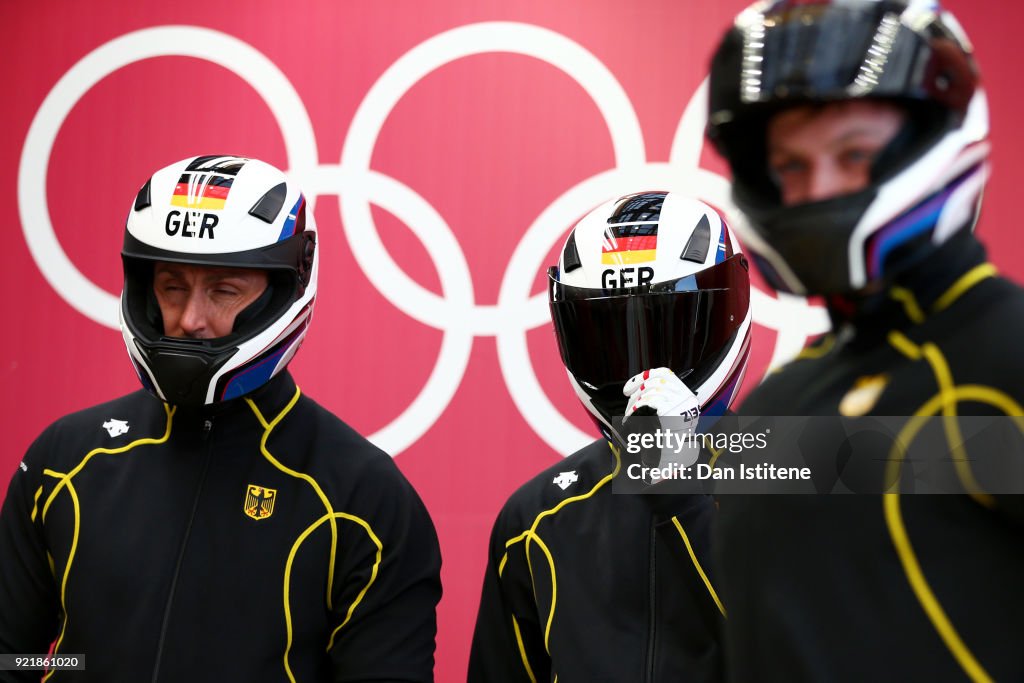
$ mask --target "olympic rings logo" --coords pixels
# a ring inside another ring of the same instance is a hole
[[[220,31],[190,26],[161,26],[125,34],[97,48],[74,65],[48,93],[29,129],[19,165],[18,202],[22,229],[31,254],[50,286],[74,308],[99,324],[117,329],[117,297],[92,283],[70,261],[56,237],[47,206],[46,183],[49,160],[57,134],[76,103],[103,78],[134,62],[161,56],[187,56],[213,62],[235,73],[253,87],[269,107],[283,134],[290,176],[301,184],[312,206],[317,196],[338,194],[344,234],[366,277],[389,302],[411,318],[444,332],[440,352],[425,386],[403,413],[369,438],[392,455],[402,452],[426,433],[449,405],[463,378],[475,337],[496,336],[500,367],[514,403],[533,430],[555,450],[568,455],[593,439],[562,416],[541,389],[528,353],[526,332],[549,322],[545,293],[530,296],[530,286],[546,255],[575,218],[623,188],[655,187],[697,194],[728,211],[734,226],[741,218],[730,202],[728,181],[699,167],[706,108],[706,82],[692,96],[675,131],[669,163],[647,162],[641,125],[624,89],[601,61],[567,36],[533,25],[505,21],[467,25],[438,34],[408,51],[381,75],[357,108],[338,164],[320,163],[311,120],[296,90],[275,63],[247,43]],[[408,90],[432,71],[461,58],[491,52],[514,53],[540,59],[569,75],[590,95],[608,126],[616,166],[583,181],[563,193],[526,228],[505,270],[496,306],[475,304],[470,267],[457,239],[442,216],[413,189],[370,168],[374,145],[387,117]],[[777,298],[753,290],[753,320],[778,332],[772,366],[796,354],[808,336],[827,330],[828,320],[821,309],[808,307],[803,299],[781,295]],[[424,246],[440,277],[442,296],[429,292],[406,274],[385,249],[371,215],[371,203],[385,209],[407,225]]]

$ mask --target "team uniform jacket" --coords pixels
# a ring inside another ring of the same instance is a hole
[[[300,392],[284,372],[259,391],[211,410],[190,412],[166,405],[142,391],[60,419],[34,442],[12,480],[0,516],[0,653],[43,654],[56,639],[56,653],[83,654],[86,671],[55,671],[45,679],[113,683],[147,681],[432,681],[440,559],[435,530],[421,501],[389,457]],[[39,681],[40,672],[0,671],[0,681]]]
[[[1024,532],[1019,496],[891,495],[722,496],[713,540],[722,598],[730,614],[725,629],[729,681],[1015,681],[1024,680],[1021,636],[1024,632]],[[889,292],[888,304],[857,323],[852,335],[827,336],[767,380],[745,402],[740,411],[744,415],[849,415],[851,411],[884,416],[941,415],[944,404],[957,415],[1024,414],[1024,353],[1024,294],[1017,286],[997,276],[979,244],[968,237],[944,248],[938,257]],[[1007,451],[1006,458],[1023,458],[1024,453]]]
[[[705,563],[713,504],[709,496],[612,494],[612,478],[621,471],[619,456],[603,441],[597,441],[537,476],[510,497],[494,525],[470,660],[469,682],[484,683],[555,681],[574,683],[718,680],[720,665],[716,633],[722,616]]]

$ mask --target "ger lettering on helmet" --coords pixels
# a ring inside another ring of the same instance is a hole
[[[301,344],[310,322],[317,289],[318,252],[316,223],[301,191],[279,170],[263,162],[234,156],[210,155],[186,159],[159,170],[142,186],[128,214],[122,252],[124,284],[120,305],[120,326],[129,355],[142,384],[160,399],[176,405],[197,406],[213,404],[245,395],[260,387],[285,368]],[[208,339],[167,336],[153,286],[154,269],[157,263],[260,270],[266,272],[268,284],[262,294],[235,317],[230,334]]]
[[[639,192],[608,201],[587,214],[571,229],[557,266],[549,269],[549,304],[562,360],[574,390],[604,435],[611,438],[612,419],[624,416],[627,401],[622,386],[636,374],[658,367],[669,368],[698,398],[701,414],[721,415],[728,409],[742,382],[749,350],[751,314],[747,263],[722,214],[702,202],[675,193]]]
[[[733,170],[733,200],[748,218],[750,231],[736,226],[769,284],[779,290],[800,294],[843,294],[887,281],[922,260],[955,235],[973,229],[987,172],[988,111],[970,44],[955,18],[933,1],[907,0],[776,0],[756,3],[740,13],[714,54],[711,67],[707,134]],[[867,186],[850,193],[791,205],[784,203],[767,165],[766,131],[772,117],[788,107],[858,101],[888,102],[903,109],[902,127],[872,161]]]

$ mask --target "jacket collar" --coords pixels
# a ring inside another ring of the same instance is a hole
[[[184,428],[202,429],[207,421],[213,421],[219,428],[226,424],[242,423],[250,427],[255,423],[265,428],[260,419],[268,423],[274,420],[296,395],[297,387],[289,372],[285,369],[267,383],[248,394],[230,400],[196,408],[180,406],[175,407],[175,421]]]
[[[948,305],[951,295],[959,294],[965,275],[987,264],[985,248],[971,233],[965,232],[947,241],[925,259],[901,273],[879,291],[829,297],[826,304],[838,337],[853,345],[873,343],[893,330],[904,330],[919,324]]]

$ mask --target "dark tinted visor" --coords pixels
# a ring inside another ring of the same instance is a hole
[[[692,387],[699,386],[717,365],[747,314],[749,306],[749,280],[744,256],[737,255],[705,271],[675,280],[626,289],[592,289],[567,286],[557,281],[557,268],[549,270],[549,294],[550,308],[564,363],[579,383],[612,410],[610,403],[626,405],[620,389],[626,380],[639,372],[656,367],[669,367]]]

